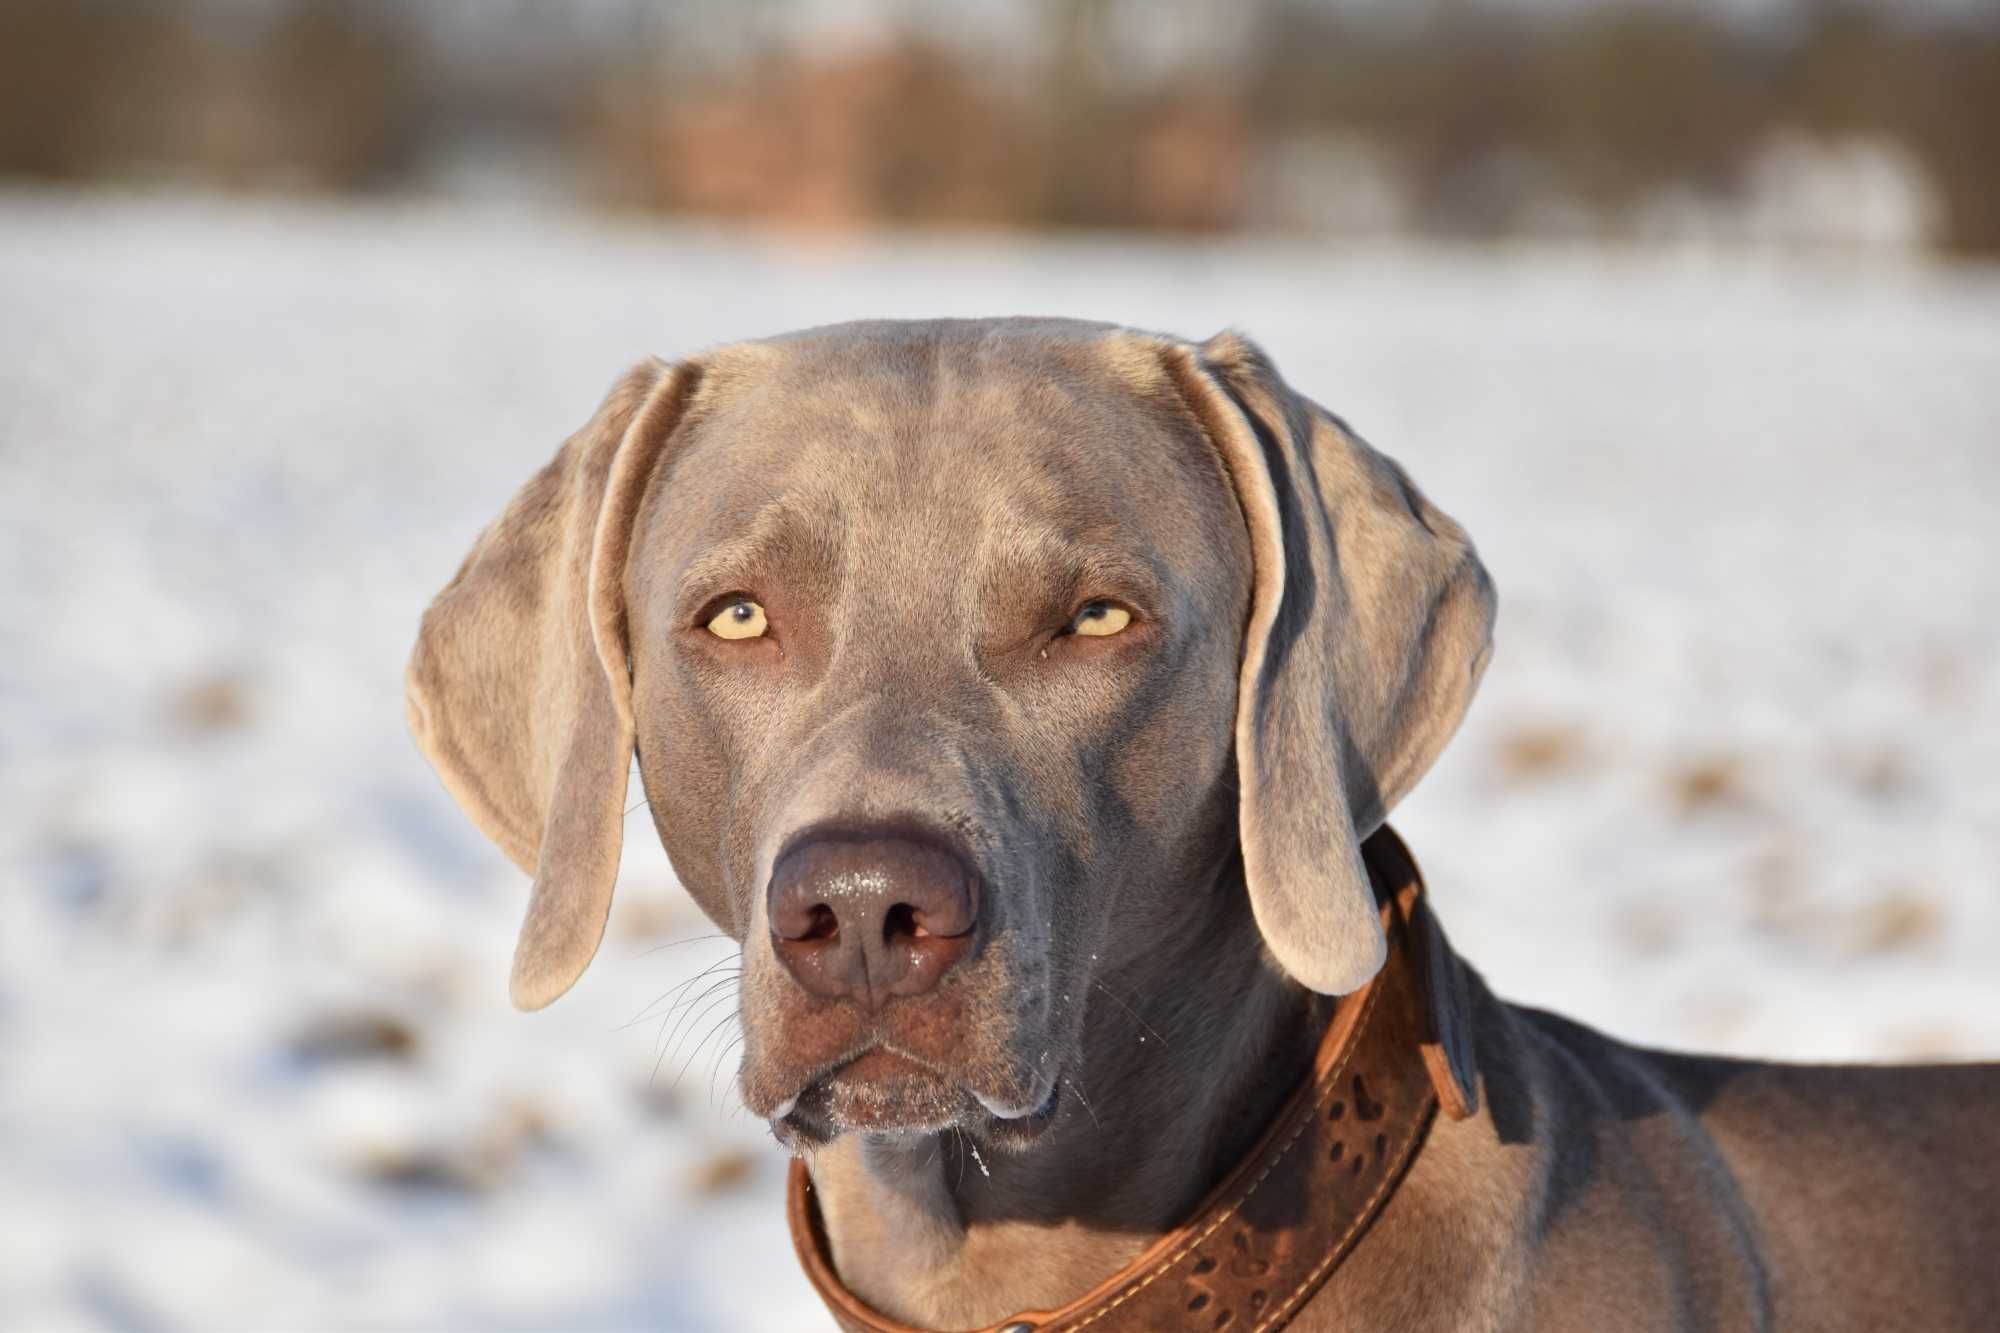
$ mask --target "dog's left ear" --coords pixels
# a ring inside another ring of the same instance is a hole
[[[1358,989],[1382,966],[1386,947],[1360,846],[1429,767],[1461,721],[1489,656],[1497,599],[1465,531],[1426,500],[1397,465],[1362,442],[1334,417],[1287,386],[1258,347],[1226,332],[1198,347],[1168,342],[1162,352],[1170,377],[1223,459],[1249,529],[1255,579],[1242,659],[1235,730],[1244,867],[1254,914],[1268,946],[1289,975],[1319,993],[1344,994]]]

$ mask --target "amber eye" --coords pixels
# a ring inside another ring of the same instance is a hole
[[[763,607],[756,602],[743,597],[729,603],[707,623],[706,629],[718,637],[728,640],[741,640],[762,636],[767,630],[767,618]]]
[[[1130,624],[1132,617],[1127,609],[1106,601],[1095,601],[1083,606],[1069,625],[1070,632],[1083,636],[1106,637],[1120,633]]]

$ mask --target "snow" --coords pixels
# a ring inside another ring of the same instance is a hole
[[[782,1230],[783,1155],[730,1091],[728,950],[681,895],[638,812],[610,938],[578,991],[533,1017],[507,1007],[505,968],[526,885],[454,809],[405,736],[399,673],[421,609],[489,518],[637,356],[856,316],[1027,312],[1101,317],[1198,335],[1235,323],[1262,340],[1288,374],[1395,456],[1474,534],[1503,594],[1498,653],[1466,728],[1396,818],[1424,864],[1453,939],[1501,991],[1642,1041],[1795,1058],[2000,1057],[2000,274],[1974,269],[1607,251],[1359,249],[988,236],[831,241],[444,207],[0,192],[0,1199],[0,1328],[824,1328]],[[674,1034],[632,1017],[708,965]]]

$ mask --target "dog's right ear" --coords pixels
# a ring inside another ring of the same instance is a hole
[[[462,809],[535,882],[514,960],[510,991],[519,1008],[539,1009],[566,991],[586,968],[601,940],[620,857],[624,802],[634,743],[623,577],[637,509],[702,376],[698,366],[648,360],[621,377],[589,423],[512,499],[426,613],[406,675],[407,716],[418,743]]]

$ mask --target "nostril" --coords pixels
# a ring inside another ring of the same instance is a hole
[[[805,932],[797,938],[804,940],[833,940],[839,935],[839,920],[831,907],[825,904],[817,904],[808,911]]]
[[[922,940],[932,938],[939,933],[932,930],[923,911],[908,902],[900,902],[893,905],[885,916],[883,926],[883,941],[892,943],[900,939]]]

